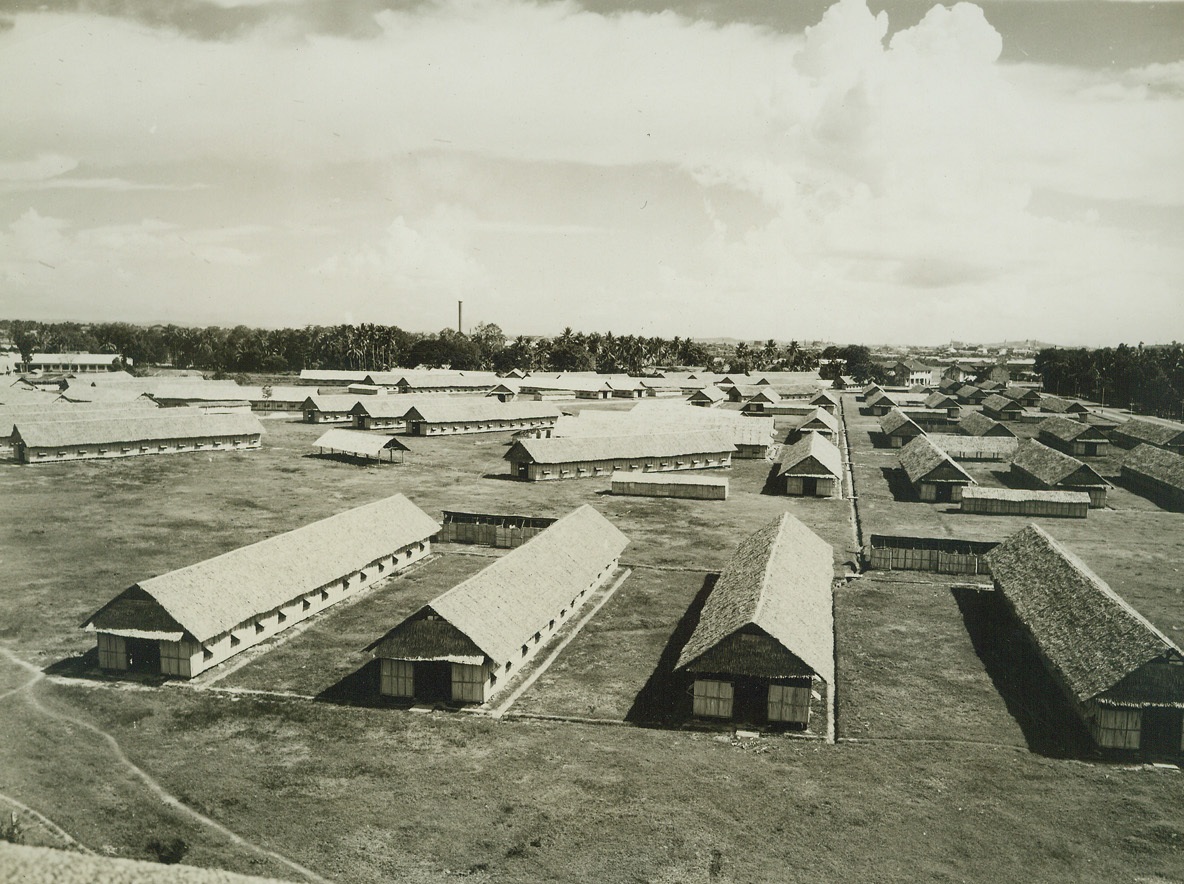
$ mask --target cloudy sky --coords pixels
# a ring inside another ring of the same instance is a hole
[[[555,334],[565,326],[618,333],[917,343],[1031,338],[1088,345],[1184,338],[1184,3],[1001,0],[945,7],[908,0],[787,3],[783,0],[589,1],[161,0],[0,1],[0,317],[266,326],[375,321],[430,332],[455,323],[456,300],[464,299],[466,324],[495,321],[511,334]]]

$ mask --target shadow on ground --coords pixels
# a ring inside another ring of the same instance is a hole
[[[100,669],[97,648],[92,648],[82,654],[64,658],[49,665],[42,671],[48,676],[110,682],[114,681],[136,683],[157,688],[171,678],[157,671],[134,671],[120,672]]]
[[[672,633],[652,674],[637,695],[625,717],[626,722],[645,727],[678,728],[691,721],[692,704],[689,692],[692,681],[688,676],[674,671],[679,655],[698,623],[703,606],[718,578],[717,574],[707,574],[704,579],[703,584]]]
[[[1095,758],[1098,753],[1084,725],[1076,715],[1066,697],[1050,676],[1017,622],[1000,605],[994,592],[952,587],[952,592],[975,650],[1008,710],[1019,726],[1030,751],[1051,758]]]
[[[909,481],[906,473],[900,467],[882,467],[881,471],[884,479],[894,499],[899,502],[918,502],[919,498]]]

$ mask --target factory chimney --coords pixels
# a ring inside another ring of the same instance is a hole
[[[463,333],[462,316],[463,300],[458,300],[458,318],[457,329],[458,333]]]

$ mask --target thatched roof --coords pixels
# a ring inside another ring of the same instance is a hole
[[[936,409],[947,409],[951,407],[956,407],[961,405],[956,398],[946,393],[939,391],[934,391],[927,396],[923,403],[925,407]]]
[[[995,584],[1030,634],[1046,660],[1079,703],[1098,697],[1150,662],[1181,654],[1180,649],[1125,601],[1081,561],[1038,526],[1031,525],[986,554]],[[1184,702],[1184,692],[1162,700]]]
[[[262,614],[327,585],[410,544],[426,540],[439,531],[438,524],[402,495],[394,495],[206,560],[135,584],[121,596],[142,592],[154,599],[160,607],[198,641],[205,641]],[[101,629],[107,607],[88,619],[84,626]]]
[[[873,392],[880,391],[882,392],[882,388],[877,384],[873,382],[864,387],[859,394],[864,397],[866,402],[867,397],[871,395]]]
[[[348,413],[362,399],[378,398],[357,394],[324,394],[314,393],[309,395],[302,405],[302,410],[306,411],[313,410],[325,413]]]
[[[1039,403],[1039,407],[1041,411],[1063,414],[1070,413],[1083,413],[1089,410],[1084,404],[1077,400],[1072,400],[1050,395],[1043,395]]]
[[[130,402],[114,405],[107,403],[70,403],[66,402],[39,404],[35,406],[0,406],[0,438],[10,437],[17,423],[44,423],[130,417],[134,418],[150,416],[156,413],[158,406],[149,399],[135,399]]]
[[[409,422],[421,421],[432,424],[476,423],[494,421],[555,420],[560,416],[559,409],[549,403],[526,401],[503,402],[485,397],[442,397],[415,403],[405,416]]]
[[[1056,486],[1072,478],[1071,484],[1081,486],[1104,486],[1108,484],[1092,468],[1073,457],[1058,450],[1049,447],[1033,439],[1021,444],[1013,461],[1013,465],[1049,487]]]
[[[963,500],[983,499],[988,500],[1023,501],[1042,501],[1058,503],[1066,503],[1089,504],[1090,499],[1088,493],[1084,492],[1060,490],[1043,490],[1000,488],[975,486],[964,489]]]
[[[837,434],[839,427],[838,418],[832,413],[821,407],[815,407],[813,411],[806,415],[803,420],[798,426],[798,430],[824,429]]]
[[[924,431],[910,418],[897,408],[893,408],[880,418],[880,425],[881,431],[885,436],[900,435],[919,435]]]
[[[719,402],[727,398],[727,394],[715,386],[707,386],[693,392],[688,398],[689,401],[706,400],[712,402]]]
[[[896,400],[891,397],[881,389],[878,388],[865,398],[865,402],[869,407],[876,406],[884,407],[885,406],[891,407],[897,405]]]
[[[834,569],[832,548],[787,512],[744,540],[723,570],[703,608],[696,626],[681,652],[676,668],[693,667],[696,661],[737,632],[754,625],[781,645],[830,685],[834,683],[834,631],[832,605]]]
[[[725,431],[699,431],[638,434],[616,436],[562,437],[516,440],[504,459],[516,462],[526,460],[541,464],[550,464],[655,457],[673,457],[698,454],[732,454],[736,447]]]
[[[629,411],[583,409],[577,417],[563,416],[557,423],[552,436],[564,437],[615,436],[660,433],[717,431],[727,434],[735,445],[766,446],[772,443],[775,425],[774,418],[770,416],[748,416],[737,411],[697,407],[680,400],[638,402]]]
[[[7,881],[23,884],[283,884],[279,879],[250,876],[220,869],[119,858],[52,848],[0,842],[0,870]]]
[[[238,395],[252,402],[258,402],[271,401],[301,404],[307,397],[310,389],[305,386],[279,385],[254,385],[252,386],[238,386]]]
[[[928,435],[922,435],[915,438],[900,450],[899,460],[911,483],[916,484],[930,476],[934,471],[943,468],[953,473],[958,479],[962,479],[971,484],[976,484],[974,479],[949,455],[934,443]]]
[[[1014,432],[1003,424],[978,411],[970,411],[961,415],[958,425],[961,430],[968,435],[975,436],[989,436],[987,435],[1014,437]]]
[[[1128,472],[1154,480],[1170,487],[1184,491],[1184,456],[1149,444],[1143,443],[1127,453],[1122,463],[1123,473]]]
[[[1064,442],[1085,441],[1103,442],[1107,440],[1104,434],[1095,427],[1081,421],[1064,417],[1060,415],[1055,415],[1040,422],[1036,428],[1040,435],[1047,435]]]
[[[360,456],[377,457],[385,450],[408,451],[408,447],[393,436],[377,434],[371,432],[336,428],[327,431],[313,443],[313,447],[326,448]]]
[[[1010,398],[997,393],[994,393],[984,398],[980,405],[984,409],[998,412],[1005,411],[1022,411],[1023,407],[1019,401]]]
[[[981,388],[972,384],[964,384],[956,389],[955,394],[960,398],[966,399],[973,398],[980,396],[983,392]]]
[[[394,419],[403,418],[410,409],[428,399],[435,400],[442,396],[431,396],[420,394],[388,394],[386,395],[362,395],[356,397],[356,404],[351,408],[349,413],[356,416],[363,415],[373,418]]]
[[[1114,427],[1111,431],[1111,438],[1119,437],[1124,440],[1137,443],[1146,443],[1162,447],[1184,444],[1184,425],[1161,423],[1136,419],[1131,419]]]
[[[257,417],[248,413],[212,414],[186,408],[127,412],[119,416],[69,421],[17,420],[13,437],[31,448],[49,448],[60,446],[155,442],[179,439],[204,439],[213,437],[263,435],[264,430]]]
[[[1042,398],[1039,392],[1029,387],[1007,386],[1000,392],[1003,396],[1026,405],[1038,404]]]
[[[365,381],[369,374],[365,371],[316,369],[302,369],[299,375],[300,379],[312,383],[334,384],[353,383],[360,383]]]
[[[782,451],[778,471],[778,475],[787,475],[826,476],[840,478],[842,473],[842,458],[839,450],[832,442],[816,433],[809,433],[793,445]]]
[[[1018,447],[1019,441],[1016,437],[1002,436],[969,436],[957,434],[947,434],[929,433],[931,440],[954,459],[980,457],[988,454],[998,456],[1002,459],[1011,459]]]
[[[597,510],[586,504],[555,522],[535,537],[429,603],[412,618],[432,612],[452,625],[495,663],[520,659],[520,646],[533,642],[534,633],[539,632],[610,564],[619,557],[629,540]],[[378,657],[403,658],[398,627],[372,646]]]
[[[146,393],[156,400],[202,402],[215,402],[239,400],[247,401],[248,390],[241,387],[233,381],[222,381],[166,378],[166,379],[146,379],[152,381],[145,386]]]

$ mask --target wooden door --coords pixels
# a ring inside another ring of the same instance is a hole
[[[1141,736],[1140,747],[1145,753],[1158,757],[1177,757],[1181,755],[1182,735],[1182,717],[1184,713],[1179,709],[1150,707],[1142,710]]]

